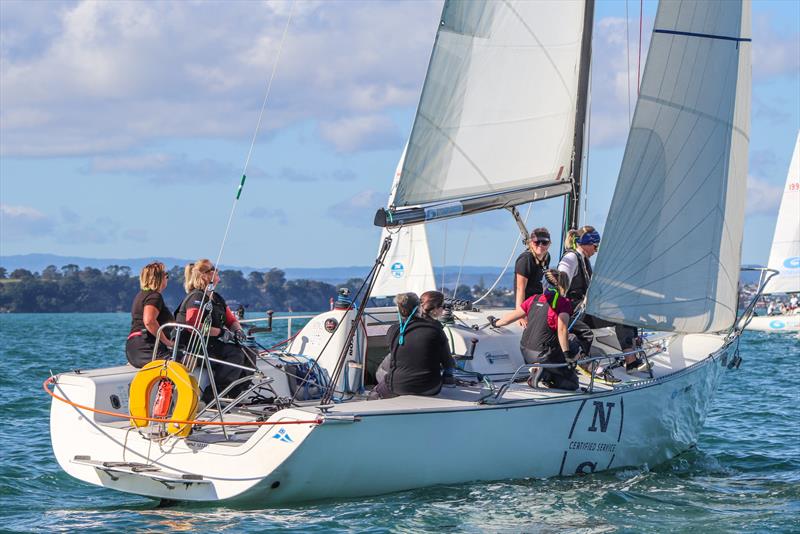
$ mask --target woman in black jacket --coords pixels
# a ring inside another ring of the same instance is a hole
[[[455,363],[452,357],[448,340],[438,319],[443,310],[444,295],[437,291],[428,291],[421,296],[417,310],[404,310],[398,300],[400,319],[399,324],[391,326],[387,334],[391,355],[389,371],[384,380],[376,386],[375,391],[381,399],[402,395],[412,395],[433,396],[439,393],[444,381],[451,382]]]

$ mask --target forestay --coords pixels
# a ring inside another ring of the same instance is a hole
[[[730,328],[736,317],[748,156],[751,77],[750,0],[712,2],[684,0],[660,2],[635,113],[588,297],[588,313],[610,320],[661,330],[684,332],[713,332]]]
[[[780,274],[772,278],[765,289],[764,293],[777,293],[800,292],[800,133],[798,133],[793,155],[790,165],[780,207],[768,263],[768,268],[778,270]]]
[[[445,4],[411,136],[408,151],[394,203],[395,207],[411,206],[484,194],[534,187],[568,180],[574,150],[576,113],[585,2],[559,0],[533,2],[508,0],[500,2],[449,1]]]

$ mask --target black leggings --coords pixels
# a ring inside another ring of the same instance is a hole
[[[224,361],[232,364],[239,365],[249,366],[253,365],[242,347],[235,344],[221,342],[212,338],[208,343],[208,351],[209,357]],[[214,380],[218,394],[233,382],[242,377],[251,373],[249,371],[220,363],[215,363],[211,362],[211,367],[214,376]],[[213,398],[213,391],[209,385],[203,392],[203,400],[207,402],[207,399]],[[233,393],[239,393],[235,387]]]
[[[626,351],[633,349],[637,335],[637,328],[607,321],[585,313],[579,320],[575,321],[570,331],[576,336],[584,354],[589,356],[589,351],[594,340],[594,336],[592,329],[613,326],[619,346],[619,350]]]
[[[129,363],[136,368],[142,368],[153,359],[153,351],[155,343],[155,337],[148,333],[129,338],[126,342],[126,356]],[[171,350],[162,343],[159,347],[158,358],[166,358],[171,354]]]

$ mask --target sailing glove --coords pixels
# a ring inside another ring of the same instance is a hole
[[[226,328],[222,328],[222,333],[218,336],[218,340],[224,343],[229,343],[233,342],[236,338],[235,334]]]
[[[235,340],[239,343],[243,343],[247,340],[247,336],[244,331],[243,329],[239,329],[234,333],[235,337]]]
[[[576,353],[571,350],[568,350],[564,352],[564,356],[567,363],[574,364],[579,358],[579,354]]]

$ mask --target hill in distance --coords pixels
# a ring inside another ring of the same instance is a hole
[[[6,268],[9,273],[17,269],[26,269],[33,272],[40,272],[51,264],[59,268],[72,263],[80,268],[90,267],[102,270],[110,265],[129,266],[134,273],[138,273],[141,268],[155,259],[159,260],[170,268],[176,265],[183,266],[192,260],[171,257],[153,258],[90,258],[37,253],[33,254],[0,256],[0,266]],[[277,267],[285,273],[287,280],[305,279],[338,284],[353,278],[363,278],[370,270],[371,266],[347,266],[341,267],[301,268]],[[459,266],[435,267],[436,281],[441,283],[443,271],[445,276],[445,285],[453,285],[458,278],[459,283],[471,286],[482,282],[487,286],[492,284],[502,271],[502,267],[488,266],[464,266],[460,268],[461,275],[459,279]],[[258,267],[230,265],[222,264],[221,269],[242,271],[246,275],[253,271],[265,272],[274,267]],[[513,267],[511,267],[497,286],[502,287],[512,287]]]

